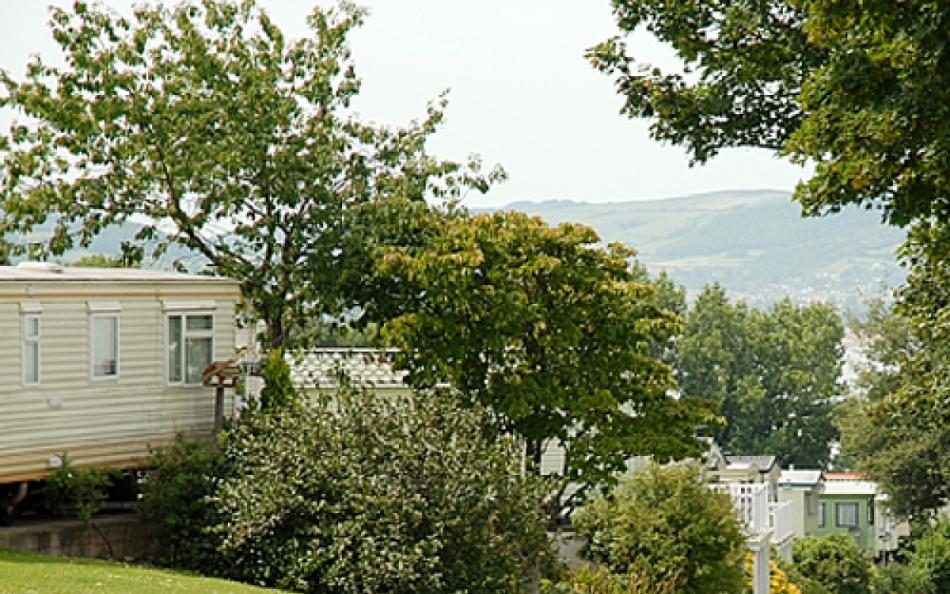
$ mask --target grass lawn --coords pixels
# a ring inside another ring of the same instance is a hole
[[[279,592],[222,580],[199,577],[167,570],[153,569],[85,559],[54,557],[0,549],[0,594],[192,594],[243,594]]]

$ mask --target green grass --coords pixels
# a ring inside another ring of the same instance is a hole
[[[0,594],[191,594],[250,594],[276,591],[215,579],[199,577],[178,572],[84,559],[54,557],[14,551],[0,550]]]

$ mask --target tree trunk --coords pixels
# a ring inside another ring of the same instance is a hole
[[[526,454],[531,467],[531,471],[535,474],[540,475],[541,471],[542,449],[542,442],[539,440],[527,440],[526,449]]]
[[[265,312],[265,321],[267,328],[267,333],[270,349],[275,349],[283,347],[286,340],[285,330],[282,319],[281,313],[277,313],[270,315],[266,315],[271,312]]]

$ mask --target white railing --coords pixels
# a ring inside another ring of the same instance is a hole
[[[778,544],[792,537],[794,532],[792,514],[792,505],[790,501],[783,501],[785,502],[769,503],[769,514],[770,526],[772,529],[772,543]]]
[[[767,484],[710,484],[709,487],[715,491],[728,494],[738,515],[741,524],[747,535],[747,547],[753,557],[752,577],[754,594],[769,594],[770,589],[769,536],[771,531],[770,518],[770,509]]]
[[[777,553],[780,558],[790,562],[792,559],[792,543],[795,537],[793,525],[792,510],[792,504],[789,500],[784,502],[774,503],[769,504],[769,512],[770,525],[772,529],[771,542],[776,548]]]
[[[764,484],[714,484],[709,486],[719,492],[727,493],[730,497],[736,510],[742,525],[749,534],[760,534],[770,529],[769,514],[768,486]]]

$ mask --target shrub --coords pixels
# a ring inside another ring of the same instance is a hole
[[[576,514],[574,524],[580,534],[590,540],[585,553],[590,560],[606,565],[616,575],[642,574],[648,569],[658,582],[671,581],[677,594],[718,594],[724,592],[741,592],[745,586],[744,563],[745,541],[732,505],[727,496],[710,491],[700,480],[700,468],[692,463],[665,467],[653,464],[622,482],[609,493],[596,499]]]
[[[57,516],[73,516],[80,520],[84,525],[92,527],[107,547],[109,558],[114,557],[113,547],[110,541],[98,526],[93,521],[93,516],[100,510],[107,499],[109,487],[112,483],[112,474],[102,469],[94,467],[76,468],[65,453],[61,456],[62,464],[49,475],[46,481],[44,492],[47,507]]]
[[[770,563],[770,594],[829,594],[828,590],[818,582],[805,577],[789,566],[782,559],[771,558]],[[753,584],[753,571],[752,557],[751,553],[747,555],[746,570],[749,587],[749,592],[752,592]]]
[[[215,481],[224,474],[224,458],[219,449],[212,443],[190,439],[180,434],[171,447],[153,452],[153,466],[144,485],[142,507],[143,514],[157,525],[169,557],[158,561],[201,571],[206,574],[222,573],[221,556],[216,552],[221,539],[209,529],[220,521],[207,499],[215,490]]]
[[[525,577],[549,548],[541,505],[545,485],[523,471],[521,452],[511,440],[490,441],[485,438],[486,417],[481,412],[459,408],[449,395],[439,392],[383,396],[346,389],[330,398],[316,398],[273,414],[251,413],[238,423],[225,445],[231,471],[214,497],[214,505],[226,520],[217,527],[234,577],[265,585],[320,593],[517,592],[525,587]]]
[[[845,534],[833,534],[824,536],[810,536],[796,541],[793,546],[793,558],[795,567],[799,572],[816,580],[832,594],[867,594],[869,590],[871,571],[871,560],[859,547],[853,537]]]
[[[292,406],[297,400],[298,396],[290,378],[290,368],[284,359],[283,350],[278,348],[272,351],[268,356],[261,371],[261,375],[264,381],[264,386],[260,395],[260,410],[267,412],[274,412]]]
[[[542,583],[541,594],[676,594],[674,580],[664,579],[659,579],[650,572],[631,571],[622,575],[613,574],[606,568],[602,566],[581,566],[576,571],[572,572],[563,580],[557,583],[546,582]]]
[[[926,573],[933,584],[934,592],[945,593],[950,592],[950,518],[941,515],[930,529],[914,543],[913,551],[909,554],[909,566],[918,571]]]
[[[801,594],[830,594],[827,588],[814,579],[805,576],[798,570],[794,564],[779,559],[776,563],[778,569],[782,571],[787,578],[788,582],[798,588]]]
[[[76,468],[66,454],[62,454],[62,465],[51,472],[46,481],[44,492],[47,507],[54,514],[62,517],[73,516],[87,525],[91,523],[93,515],[100,511],[107,498],[107,491],[112,481],[109,472],[96,467]]]
[[[875,594],[936,594],[933,582],[927,572],[919,568],[899,563],[894,563],[889,565],[877,568],[873,573],[871,583],[871,591]]]

